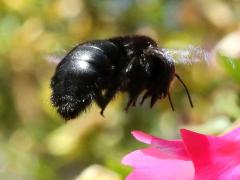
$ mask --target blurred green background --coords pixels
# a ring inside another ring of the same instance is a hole
[[[91,180],[95,179],[104,180],[122,180],[131,169],[121,165],[120,161],[124,154],[143,146],[132,138],[130,134],[131,130],[142,130],[155,135],[170,139],[178,137],[178,129],[183,127],[209,134],[219,134],[240,124],[240,31],[240,0],[234,0],[142,0],[27,0],[0,0],[0,179],[9,180],[38,180],[66,179]],[[183,87],[176,80],[171,89],[172,98],[176,109],[173,113],[167,100],[158,101],[153,109],[149,109],[149,101],[141,107],[132,108],[127,115],[123,110],[127,102],[127,96],[120,94],[107,108],[103,119],[99,114],[100,110],[94,105],[84,114],[75,120],[65,123],[56,113],[49,100],[51,92],[49,86],[51,77],[55,70],[55,64],[48,62],[46,57],[53,55],[61,56],[77,44],[87,40],[105,38],[127,34],[143,34],[152,37],[162,46],[168,48],[184,48],[190,45],[200,46],[211,52],[209,62],[190,65],[180,64],[176,66],[176,71],[186,83],[191,93],[195,107],[191,109]]]

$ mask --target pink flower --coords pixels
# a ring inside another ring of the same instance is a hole
[[[131,166],[135,169],[133,171],[125,180],[240,180],[240,128],[239,128],[223,136],[218,137],[201,134],[183,129],[181,131],[182,140],[164,140],[139,131],[133,131],[132,134],[137,140],[150,145],[150,147],[132,152],[125,156],[122,161],[123,164]]]

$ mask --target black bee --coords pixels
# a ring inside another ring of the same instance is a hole
[[[140,103],[142,105],[146,98],[151,97],[150,107],[152,107],[158,99],[164,99],[167,95],[173,111],[174,109],[169,92],[169,87],[175,76],[182,83],[187,93],[191,106],[193,107],[192,101],[187,88],[179,76],[175,72],[174,62],[164,54],[164,52],[157,44],[154,40],[146,36],[135,35],[131,36],[116,37],[104,40],[96,40],[83,43],[76,46],[64,57],[58,65],[55,73],[51,81],[52,95],[51,100],[60,115],[67,120],[74,118],[83,111],[94,101],[101,109],[101,115],[103,115],[104,110],[108,104],[113,98],[117,92],[127,92],[130,97],[125,109],[127,112],[130,106],[135,106],[139,96],[144,90],[145,92]]]

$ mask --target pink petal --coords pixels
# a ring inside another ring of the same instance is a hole
[[[226,139],[237,141],[240,141],[240,128],[237,128],[228,133],[222,136],[225,140]]]
[[[197,133],[183,129],[181,131],[182,140],[183,139],[188,151],[191,158],[194,162],[195,166],[199,166],[206,165],[209,163],[210,163],[211,159],[209,152],[209,139],[207,136]]]
[[[141,131],[132,131],[131,133],[135,139],[146,144],[151,144],[152,139],[154,136],[147,134]]]
[[[225,137],[218,137],[208,136],[186,130],[181,130],[182,137],[194,164],[195,169],[196,173],[195,176],[196,180],[225,180],[227,179],[236,180],[240,179],[240,141],[236,142],[232,141]]]
[[[184,145],[183,141],[179,140],[166,140],[159,138],[155,136],[150,135],[140,131],[132,131],[132,135],[138,140],[141,142],[148,144],[150,144],[154,147],[160,151],[173,158],[181,159],[185,160],[189,160],[189,157]]]
[[[145,148],[147,149],[139,150],[135,151],[127,155],[123,158],[122,163],[133,167],[134,171],[125,179],[130,180],[162,180],[160,179],[167,180],[192,180],[194,176],[194,170],[193,165],[191,161],[187,161],[167,158],[165,154],[161,152],[154,148]]]

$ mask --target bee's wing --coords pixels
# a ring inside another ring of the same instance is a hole
[[[171,48],[160,48],[155,51],[159,53],[170,62],[174,62],[176,64],[185,64],[189,65],[201,62],[205,62],[205,63],[209,64],[212,57],[213,56],[212,53],[202,48],[193,46],[189,46],[183,49]],[[45,58],[49,63],[58,65],[63,58],[62,56],[50,55],[46,56],[45,57]]]
[[[60,56],[51,55],[47,55],[47,57],[46,55],[44,59],[51,64],[55,64],[56,65],[60,63],[60,61],[64,58]]]
[[[161,49],[163,53],[162,54],[163,56],[171,62],[173,62],[176,64],[187,64],[189,65],[201,62],[206,62],[204,63],[209,64],[212,56],[212,53],[211,53],[206,50],[202,48],[193,46],[190,46],[184,49],[169,49],[165,48]]]

